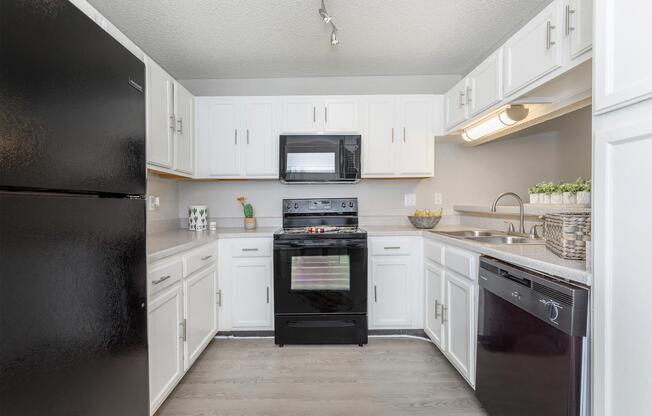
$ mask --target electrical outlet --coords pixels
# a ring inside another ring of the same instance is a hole
[[[147,199],[148,203],[148,209],[151,211],[158,209],[160,205],[160,198],[152,195],[149,195]]]
[[[415,207],[416,205],[416,194],[404,194],[404,206],[407,207]]]
[[[443,204],[442,199],[442,194],[440,193],[435,193],[434,196],[434,204],[437,205],[441,205]]]

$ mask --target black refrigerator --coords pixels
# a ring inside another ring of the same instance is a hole
[[[149,416],[146,286],[145,207],[146,174],[145,157],[145,65],[67,0],[32,1],[4,0],[0,2],[0,416]]]

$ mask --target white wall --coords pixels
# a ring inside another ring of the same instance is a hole
[[[451,213],[452,204],[477,204],[489,206],[497,195],[504,191],[514,191],[526,198],[528,187],[542,180],[558,181],[562,180],[571,181],[579,176],[590,177],[591,169],[591,109],[583,109],[565,116],[517,133],[502,140],[475,147],[465,147],[459,143],[438,143],[436,147],[435,178],[419,180],[365,180],[355,185],[284,185],[277,181],[243,181],[179,182],[179,217],[184,217],[188,204],[209,204],[209,216],[213,218],[242,218],[242,211],[235,199],[242,194],[253,204],[257,218],[273,217],[278,219],[281,215],[281,199],[286,198],[335,197],[359,197],[360,215],[370,217],[394,216],[400,218],[412,212],[413,208],[403,207],[404,193],[416,193],[418,208],[434,208],[434,192],[442,192],[446,212]]]
[[[147,211],[148,232],[153,233],[166,230],[172,227],[178,227],[179,209],[179,183],[176,181],[162,178],[156,174],[148,173],[147,182],[147,194],[159,197],[160,201],[160,208],[152,211]]]
[[[238,96],[299,95],[335,95],[358,94],[442,94],[447,91],[460,79],[460,75],[425,75],[423,76],[375,76],[353,77],[317,77],[295,78],[243,79],[207,79],[183,80],[179,82],[195,95],[202,96]]]

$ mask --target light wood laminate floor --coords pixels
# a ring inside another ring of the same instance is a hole
[[[471,389],[435,346],[425,341],[406,338],[371,338],[369,344],[362,348],[355,346],[294,346],[276,347],[271,339],[254,339],[214,340],[205,351],[158,412],[156,416],[228,416],[233,415],[304,416],[350,416],[385,415],[472,416],[486,415]]]

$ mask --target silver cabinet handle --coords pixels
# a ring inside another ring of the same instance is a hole
[[[313,106],[313,123],[317,122],[316,121],[316,106]]]
[[[209,255],[204,257],[203,258],[202,256],[201,261],[205,261],[213,257],[213,255]]]
[[[440,317],[440,313],[438,311],[440,306],[443,306],[437,301],[439,300],[435,300],[435,313],[434,317],[435,319],[439,319]]]
[[[235,145],[239,144],[238,143],[238,138],[237,129],[235,129],[234,132]]]
[[[156,280],[152,281],[153,284],[159,284],[171,278],[171,275],[166,275]]]
[[[182,319],[184,320],[180,323],[180,330],[181,334],[180,335],[180,339],[184,341],[184,343],[187,339],[187,323],[186,319]]]
[[[324,110],[325,118],[325,122],[327,125],[328,121],[328,109],[326,106]]]
[[[386,246],[385,245],[384,250],[397,250],[401,248],[400,246]]]
[[[394,138],[395,134],[393,126],[391,129],[391,142],[394,143],[395,137]]]
[[[174,114],[173,114],[169,116],[169,130],[170,128],[173,132],[175,129],[175,121],[176,119]]]
[[[467,87],[466,90],[466,102],[467,104],[471,104],[473,99],[472,93],[472,89],[471,87]]]
[[[259,250],[258,248],[244,248],[243,247],[242,252],[255,252]]]
[[[222,291],[221,289],[217,291],[218,300],[217,302],[218,306],[222,307]]]
[[[575,10],[571,9],[571,5],[567,4],[565,8],[565,28],[566,36],[569,36],[574,29],[575,31],[575,29],[572,25],[572,16],[575,12]]]
[[[266,289],[266,303],[269,304],[270,302],[270,296],[269,285]]]
[[[247,145],[248,145],[250,141],[249,140],[249,129],[246,129],[246,141]]]
[[[447,310],[447,309],[442,302],[441,307],[441,322],[442,326],[443,324],[444,326],[447,321],[446,320],[445,314]]]
[[[407,128],[403,127],[403,141],[405,144],[406,140],[406,129]]]
[[[547,45],[547,49],[551,49],[552,46],[556,44],[557,43],[552,40],[552,30],[556,28],[556,27],[552,25],[551,20],[547,22],[546,34],[547,38],[546,37]]]
[[[183,134],[183,118],[179,118],[178,120],[177,118],[177,133]]]
[[[464,100],[465,95],[464,91],[460,91],[459,94],[459,99],[458,108],[462,108],[465,105]]]
[[[377,288],[375,284],[374,287],[374,302],[377,302]]]

